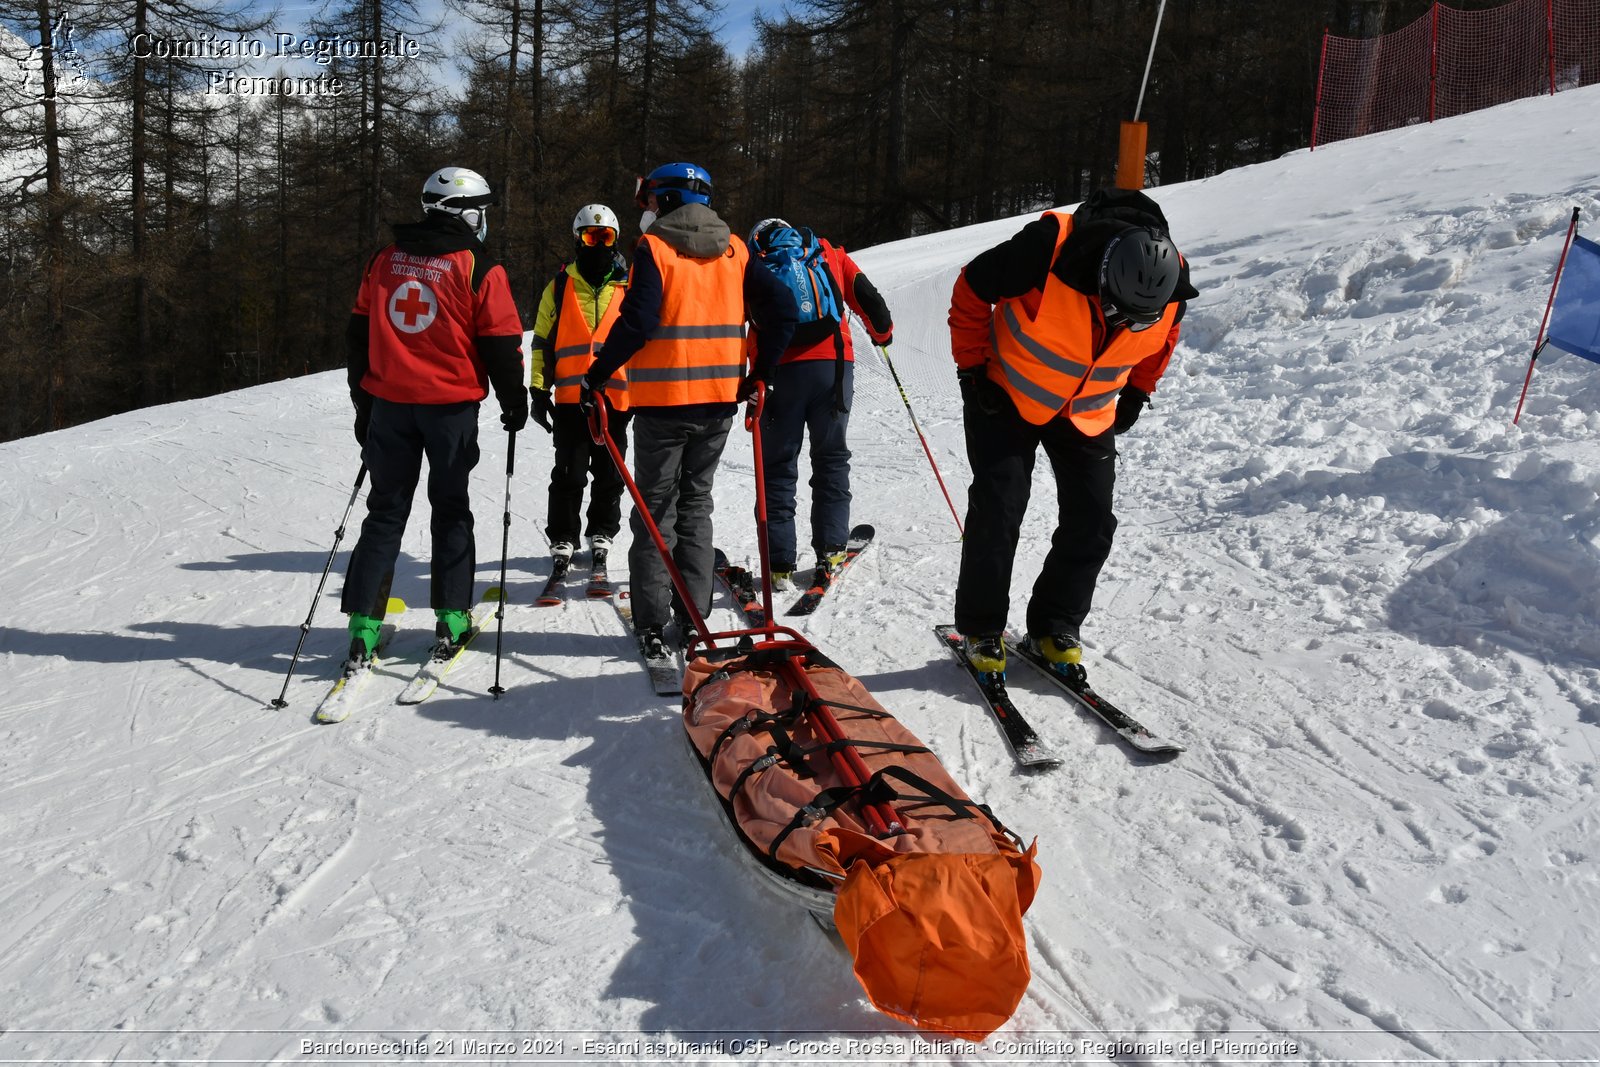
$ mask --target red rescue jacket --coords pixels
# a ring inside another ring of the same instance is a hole
[[[368,318],[367,369],[359,384],[369,394],[395,403],[442,404],[482,400],[488,393],[488,375],[475,344],[479,337],[522,337],[522,328],[505,271],[497,264],[482,269],[472,248],[436,254],[403,251],[399,245],[390,245],[375,255],[365,270],[352,313]]]

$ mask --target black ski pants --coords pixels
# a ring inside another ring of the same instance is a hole
[[[550,543],[579,544],[580,518],[585,488],[592,476],[589,504],[582,533],[591,536],[600,535],[614,540],[620,531],[621,499],[625,486],[606,446],[592,441],[587,420],[576,404],[557,404],[554,409],[552,437],[555,458],[551,470],[545,533]],[[631,415],[607,409],[608,430],[623,456],[627,451],[627,430]]]
[[[479,460],[478,433],[479,402],[473,401],[439,405],[404,404],[374,398],[363,454],[369,472],[368,511],[348,568],[342,596],[342,609],[382,618],[425,455],[429,466],[427,489],[431,510],[432,544],[430,606],[435,609],[470,610],[475,569],[474,521],[468,496],[469,476]]]
[[[988,414],[971,398],[964,405],[964,428],[973,481],[970,487],[954,622],[962,633],[988,634],[1001,632],[1007,625],[1013,564],[1030,495],[1036,453],[1041,444],[1052,465],[1057,487],[1058,511],[1050,548],[1027,606],[1027,633],[1038,636],[1064,631],[1076,633],[1089,612],[1097,577],[1109,554],[1117,522],[1112,510],[1116,455],[1113,433],[1085,436],[1063,415],[1037,427],[1023,419],[1003,391],[990,383],[985,394],[1000,410]]]

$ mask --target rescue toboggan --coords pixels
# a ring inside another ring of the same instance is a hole
[[[683,685],[683,722],[689,747],[711,784],[728,823],[774,888],[836,929],[869,1000],[885,1014],[930,1031],[979,1041],[1007,1021],[1026,992],[1030,971],[1022,920],[1040,881],[1035,843],[1026,847],[983,805],[968,797],[934,753],[871,696],[862,684],[791,629],[777,625],[713,634],[687,589],[615,443],[609,438],[603,404],[591,418],[591,434],[608,447],[694,625]],[[745,415],[755,446],[757,531],[764,576],[766,568],[766,525],[759,423],[764,397],[759,391]],[[764,589],[767,620],[773,618],[769,584]]]

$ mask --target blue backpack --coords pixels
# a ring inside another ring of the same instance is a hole
[[[840,323],[843,318],[842,302],[824,254],[821,241],[808,229],[776,225],[763,232],[754,250],[762,264],[789,287],[799,308],[800,323],[823,322]]]
[[[789,288],[799,309],[798,324],[792,344],[813,344],[827,336],[833,337],[836,352],[835,407],[838,414],[846,411],[843,399],[845,305],[819,239],[809,228],[775,224],[762,231],[750,249],[757,260]]]

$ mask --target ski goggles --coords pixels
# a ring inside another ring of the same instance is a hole
[[[653,182],[647,177],[636,178],[635,205],[642,209],[649,209],[649,197],[663,190],[679,190],[709,198],[712,192],[712,187],[708,182],[697,179],[666,178]]]
[[[613,247],[617,240],[617,232],[609,227],[585,227],[579,231],[579,238],[584,245],[592,247],[599,246]]]
[[[1132,332],[1141,332],[1157,324],[1161,320],[1162,312],[1158,311],[1151,316],[1141,316],[1122,310],[1102,294],[1100,304],[1108,327],[1124,326]]]

